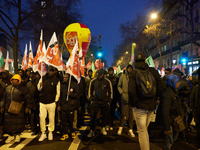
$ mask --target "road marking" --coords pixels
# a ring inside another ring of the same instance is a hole
[[[23,148],[35,138],[38,136],[36,135],[32,136],[31,134],[33,133],[28,133],[25,129],[25,131],[21,133],[20,137],[23,138],[25,138],[25,140],[20,143],[15,147],[9,148],[11,146],[16,142],[14,140],[11,142],[7,144],[4,144],[4,145],[0,147],[0,150],[10,150],[8,149],[13,150],[19,150]]]
[[[83,127],[79,128],[79,132],[77,133],[75,138],[72,142],[69,148],[67,149],[70,150],[77,150],[79,145],[80,145],[81,141],[81,138],[82,136],[80,132],[81,131],[83,135],[84,132],[87,128],[88,123],[90,120],[90,116],[84,116],[84,121],[86,124],[86,126],[81,126]]]
[[[73,140],[68,150],[77,150],[79,145],[81,141],[82,140],[78,137],[81,136],[82,138],[80,131],[76,134],[76,136],[74,140]],[[84,126],[79,129],[79,130],[84,131],[87,129],[87,126]]]

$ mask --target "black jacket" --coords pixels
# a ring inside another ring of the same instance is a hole
[[[73,81],[71,81],[70,86],[70,94],[68,98],[68,102],[67,100],[67,97],[68,83],[64,82],[61,83],[61,89],[60,98],[58,104],[60,107],[61,105],[61,110],[65,111],[72,110],[76,109],[78,106],[77,106],[79,99],[80,95],[79,94],[79,88],[77,84],[78,83],[76,83]]]
[[[200,90],[199,88],[200,82],[199,85],[195,86],[193,90],[192,91],[191,95],[190,96],[190,106],[192,110],[193,115],[194,113],[194,118],[197,123],[197,119],[199,123],[200,121]]]
[[[117,101],[117,98],[118,100],[120,96],[119,93],[117,86],[119,81],[119,78],[115,75],[111,76],[107,75],[106,78],[107,78],[111,81],[113,90],[113,100]]]
[[[4,131],[7,133],[19,133],[23,131],[24,130],[25,120],[24,111],[26,107],[28,108],[32,108],[32,101],[31,103],[29,92],[27,87],[21,84],[17,86],[10,85],[5,89],[5,93],[4,94],[3,99],[1,102],[1,107],[3,107],[5,111],[4,122]],[[8,111],[11,101],[11,94],[12,96],[14,101],[20,102],[24,102],[21,112],[17,115],[13,114],[10,114]]]
[[[180,114],[180,100],[177,93],[171,86],[167,86],[167,87],[162,95],[160,99],[160,103],[157,112],[156,121],[159,125],[163,126],[165,131],[169,131],[172,124],[172,118],[174,118]]]
[[[57,92],[61,92],[59,91],[57,91],[57,86],[60,81],[58,77],[55,75],[51,77],[47,75],[42,78],[43,86],[39,95],[39,101],[44,104],[49,104],[55,102],[55,100]],[[40,84],[40,81],[42,80],[40,80],[38,84]]]
[[[130,103],[132,107],[135,107],[139,109],[150,110],[155,110],[156,106],[156,102],[157,98],[160,94],[161,85],[162,81],[158,72],[158,71],[153,68],[150,68],[146,63],[142,62],[135,62],[135,68],[141,70],[145,70],[149,69],[150,71],[154,77],[156,81],[156,82],[157,96],[153,97],[151,98],[142,98],[137,91],[136,80],[136,71],[134,70],[130,73],[129,74],[128,90]]]
[[[100,80],[96,78],[92,79],[94,80],[91,80],[89,87],[88,96],[91,101],[94,101],[99,104],[103,104],[109,102],[110,104],[113,98],[113,93],[111,81],[106,78],[104,78]]]

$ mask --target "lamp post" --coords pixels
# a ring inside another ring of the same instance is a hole
[[[164,18],[164,19],[169,21],[171,23],[169,24],[170,28],[169,30],[171,31],[169,31],[170,37],[170,58],[171,60],[170,65],[172,69],[173,64],[173,60],[172,55],[173,51],[172,40],[172,21],[169,19]],[[158,16],[156,13],[152,13],[151,16],[151,18],[155,20],[156,18],[157,20]]]

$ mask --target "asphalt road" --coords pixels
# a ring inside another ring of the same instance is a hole
[[[14,141],[8,144],[5,144],[6,135],[4,135],[4,140],[0,142],[0,150],[20,150],[18,149],[27,150],[77,150],[75,149],[82,150],[140,150],[138,140],[138,138],[136,130],[136,128],[134,132],[136,136],[135,138],[132,138],[127,135],[128,131],[129,130],[125,127],[121,136],[117,136],[117,127],[115,127],[113,131],[108,131],[108,135],[104,136],[102,135],[100,131],[100,127],[96,128],[95,136],[91,138],[87,138],[87,135],[89,131],[87,126],[88,118],[86,120],[86,126],[83,126],[77,134],[76,138],[74,139],[70,138],[65,141],[59,141],[60,135],[56,133],[54,133],[54,137],[53,141],[48,141],[48,139],[43,140],[45,141],[39,142],[38,139],[40,135],[36,136],[31,136],[31,133],[27,132],[26,130],[22,133],[21,137],[22,137],[20,142],[19,143],[15,143]],[[160,148],[162,144],[162,136],[161,132],[158,127],[154,124],[151,124],[149,129],[151,146],[151,150],[160,150]],[[186,143],[179,141],[176,142],[172,149],[173,150],[196,150],[195,145],[198,143],[195,139],[195,133],[190,132],[190,143]]]

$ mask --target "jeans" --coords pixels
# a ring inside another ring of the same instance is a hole
[[[128,120],[128,125],[129,129],[132,129],[133,127],[133,120],[134,120],[132,108],[131,108],[130,104],[124,104],[122,101],[121,106],[121,113],[120,122],[120,126],[123,127],[125,122]]]
[[[171,150],[171,148],[176,140],[177,140],[179,134],[178,133],[173,131],[172,126],[170,126],[170,129],[171,133],[167,135],[165,133],[164,136],[163,145],[162,150]]]
[[[134,107],[132,108],[134,117],[136,122],[137,130],[139,138],[140,149],[143,150],[150,150],[149,136],[148,133],[148,127],[150,123],[152,116],[154,112],[155,111],[151,111],[140,109],[136,109],[138,108]]]
[[[46,130],[46,121],[47,113],[48,111],[49,119],[49,126],[48,128],[49,132],[53,132],[55,127],[55,112],[56,104],[54,101],[53,103],[47,104],[40,103],[40,124],[41,132],[43,132],[43,134]]]

